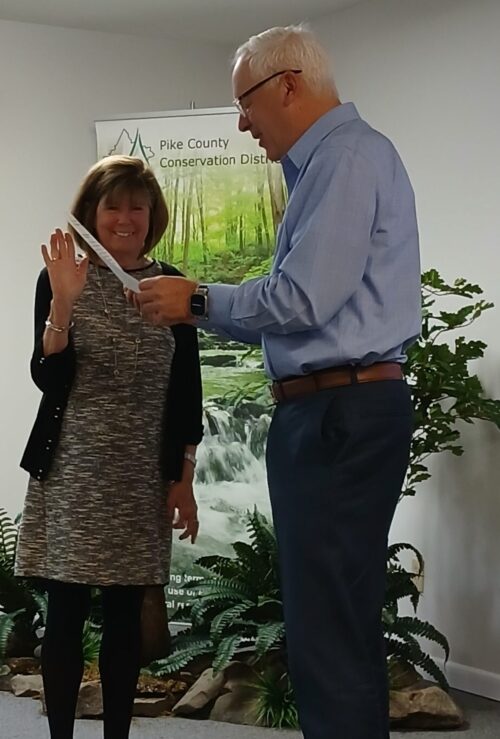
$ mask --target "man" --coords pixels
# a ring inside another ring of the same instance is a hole
[[[420,278],[417,229],[413,193],[408,176],[392,144],[361,119],[352,103],[340,104],[326,54],[311,33],[301,27],[273,28],[251,39],[236,51],[232,77],[240,130],[250,132],[272,160],[281,162],[290,197],[279,232],[271,275],[236,286],[199,284],[180,278],[160,277],[142,281],[138,300],[144,316],[155,323],[173,323],[199,316],[206,319],[200,326],[219,329],[240,340],[261,341],[276,403],[267,446],[268,483],[279,546],[289,665],[305,739],[388,739],[388,692],[381,615],[384,600],[387,536],[407,466],[412,426],[411,399],[401,371],[407,349],[420,332]]]

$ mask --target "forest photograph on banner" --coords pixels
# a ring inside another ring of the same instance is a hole
[[[276,235],[286,204],[286,194],[280,166],[270,162],[251,136],[238,131],[238,114],[229,108],[137,116],[96,122],[97,159],[112,154],[126,154],[143,159],[154,172],[164,193],[170,216],[168,229],[151,256],[174,265],[186,275],[202,282],[219,282],[235,284],[269,272],[275,247]],[[247,540],[247,513],[255,508],[266,515],[270,514],[265,468],[265,445],[271,414],[271,397],[263,371],[260,347],[253,347],[226,340],[200,330],[199,338],[204,398],[204,438],[197,452],[195,491],[199,506],[200,533],[194,546],[174,540],[170,583],[166,590],[170,615],[185,600],[187,591],[180,586],[203,573],[193,562],[203,555],[234,555],[231,542]]]

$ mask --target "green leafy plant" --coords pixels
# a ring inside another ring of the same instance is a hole
[[[82,646],[84,665],[90,665],[97,662],[98,660],[102,635],[100,626],[95,624],[89,620],[87,620],[84,625],[82,640]]]
[[[440,646],[444,650],[446,664],[449,656],[449,645],[445,636],[429,623],[414,616],[400,616],[399,611],[400,600],[409,598],[416,613],[421,594],[415,581],[423,574],[424,564],[421,554],[414,546],[404,543],[398,543],[389,547],[388,556],[386,596],[382,617],[388,659],[389,677],[399,675],[399,666],[404,665],[422,669],[444,688],[448,688],[446,677],[436,663],[422,648],[419,639],[424,638]],[[398,556],[405,550],[412,553],[418,563],[418,571],[414,573],[404,569]]]
[[[0,507],[0,661],[7,656],[25,656],[32,653],[38,642],[36,630],[43,625],[46,613],[46,600],[42,592],[26,580],[14,576],[14,566],[18,532],[18,527],[5,510]]]
[[[297,710],[286,666],[286,649],[281,596],[277,576],[277,544],[272,524],[255,510],[247,521],[252,544],[237,542],[233,545],[235,557],[204,557],[197,561],[207,572],[206,577],[188,586],[194,593],[192,601],[177,612],[174,618],[191,621],[189,628],[174,639],[174,650],[172,655],[149,666],[149,672],[158,675],[171,674],[202,658],[208,659],[215,671],[223,669],[233,658],[237,650],[243,650],[245,659],[254,666],[257,676],[252,686],[256,691],[259,724],[277,728],[298,727]],[[446,688],[447,682],[443,672],[418,642],[421,637],[440,645],[448,660],[449,648],[446,638],[427,621],[399,615],[400,600],[409,597],[416,611],[420,597],[415,581],[419,574],[405,569],[398,557],[404,550],[409,551],[416,557],[421,572],[424,563],[419,552],[410,544],[395,544],[390,547],[388,555],[386,600],[382,618],[388,655],[389,674],[399,674],[402,665],[420,668]],[[277,655],[282,670],[265,662],[271,651]]]
[[[7,651],[8,644],[15,627],[15,619],[19,614],[23,613],[23,609],[21,609],[12,613],[0,613],[0,664]]]
[[[7,656],[26,656],[32,654],[40,641],[39,634],[43,632],[47,611],[47,596],[41,589],[37,589],[30,581],[14,576],[14,564],[18,533],[18,527],[15,521],[11,519],[4,509],[0,509],[0,662]],[[83,650],[85,665],[97,661],[100,645],[100,625],[87,620],[83,634]]]
[[[176,638],[172,655],[151,665],[149,670],[155,674],[168,674],[176,671],[201,655],[211,655],[214,670],[221,670],[230,662],[237,650],[250,649],[257,659],[272,649],[284,649],[284,630],[282,606],[278,578],[277,544],[272,525],[255,509],[248,517],[248,529],[251,543],[237,542],[232,545],[236,556],[232,558],[219,556],[201,557],[196,563],[206,571],[208,576],[188,585],[194,592],[193,601],[175,614],[174,619],[189,621],[191,625],[188,630]]]
[[[253,684],[256,691],[257,721],[260,725],[275,728],[288,728],[299,729],[298,713],[293,690],[288,672],[284,672],[277,675],[275,669],[267,668],[261,673]]]
[[[409,350],[405,374],[411,387],[415,418],[415,429],[412,441],[408,471],[401,497],[415,495],[418,483],[425,481],[431,476],[428,466],[430,456],[444,451],[461,456],[464,450],[460,440],[460,422],[472,423],[476,420],[487,420],[500,428],[500,401],[486,397],[478,376],[470,372],[469,363],[483,357],[486,343],[476,340],[468,340],[463,336],[456,336],[457,331],[468,327],[481,316],[483,312],[492,308],[493,304],[477,298],[484,293],[479,286],[457,277],[452,284],[447,284],[436,270],[432,269],[422,274],[422,297],[423,319],[421,338]],[[405,549],[413,551],[422,571],[424,563],[419,552],[409,544],[398,544],[390,549],[388,564],[388,588],[383,618],[389,659],[389,673],[395,675],[401,665],[410,665],[423,670],[446,689],[447,683],[445,676],[434,661],[422,649],[418,640],[423,637],[439,645],[448,660],[449,646],[446,638],[431,625],[414,617],[398,616],[398,602],[408,596],[416,612],[420,594],[414,582],[415,575],[404,570],[398,562],[398,554]],[[450,303],[454,310],[441,309],[442,302]],[[456,307],[457,300],[463,304]]]
[[[477,375],[470,372],[469,363],[483,357],[486,343],[476,340],[466,340],[463,335],[452,339],[453,333],[469,326],[481,316],[484,311],[492,308],[493,304],[476,298],[484,293],[480,287],[459,277],[451,284],[446,284],[436,270],[430,270],[422,275],[422,294],[423,316],[422,334],[418,342],[409,349],[405,374],[411,385],[415,417],[415,430],[412,443],[409,468],[402,496],[415,495],[416,485],[430,477],[427,461],[432,454],[448,451],[455,455],[462,455],[464,450],[460,440],[459,422],[472,423],[476,420],[485,420],[493,423],[500,428],[500,401],[486,397],[481,383]],[[468,302],[454,311],[438,309],[436,301],[457,300]]]

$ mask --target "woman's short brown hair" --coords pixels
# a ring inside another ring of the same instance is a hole
[[[111,200],[134,194],[145,195],[149,201],[150,217],[149,229],[140,256],[147,254],[157,245],[168,225],[168,212],[162,191],[153,172],[141,159],[123,155],[111,155],[102,159],[92,166],[82,182],[71,207],[72,214],[97,238],[96,227],[96,213],[99,202],[104,198]],[[74,238],[83,249],[89,250],[84,241],[71,229]]]

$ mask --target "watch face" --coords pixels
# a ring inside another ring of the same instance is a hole
[[[191,297],[190,304],[191,313],[195,316],[204,316],[206,312],[206,296],[194,293]]]

